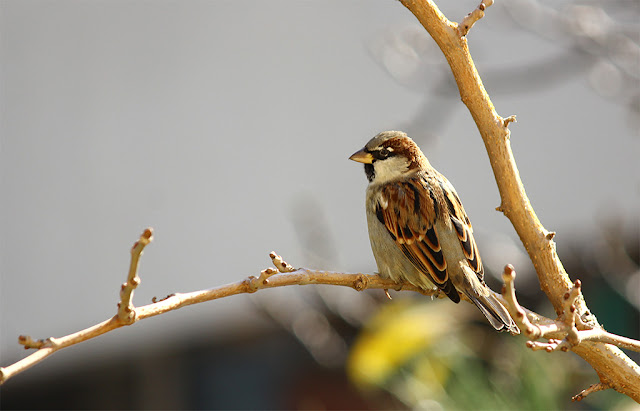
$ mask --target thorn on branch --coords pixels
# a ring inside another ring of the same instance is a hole
[[[152,299],[152,303],[155,303],[163,301],[168,299],[176,295],[176,293],[172,293],[163,298],[158,300],[157,297],[154,296]]]
[[[503,119],[503,125],[504,127],[508,127],[510,123],[514,123],[517,122],[516,116],[514,114]]]
[[[461,37],[466,36],[474,24],[479,20],[484,17],[485,9],[493,4],[493,0],[485,0],[478,5],[477,8],[467,15],[458,26],[458,32]]]

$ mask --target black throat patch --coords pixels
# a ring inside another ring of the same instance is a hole
[[[373,164],[366,164],[364,165],[365,173],[369,182],[372,182],[375,176],[375,173]]]

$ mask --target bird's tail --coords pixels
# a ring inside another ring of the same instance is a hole
[[[519,334],[520,331],[507,310],[495,296],[491,290],[489,290],[487,286],[487,295],[471,295],[471,293],[465,293],[473,303],[477,306],[494,328],[498,331],[508,331],[513,334]]]

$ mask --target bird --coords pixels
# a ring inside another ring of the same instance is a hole
[[[351,155],[349,159],[363,164],[368,183],[365,203],[368,228],[371,245],[380,276],[401,283],[407,282],[423,290],[439,290],[455,303],[459,303],[462,293],[478,308],[496,330],[518,334],[519,330],[507,310],[484,282],[484,270],[469,218],[453,185],[433,167],[415,142],[402,131],[385,131],[376,135],[360,150]]]

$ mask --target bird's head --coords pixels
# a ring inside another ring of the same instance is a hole
[[[359,162],[364,164],[365,172],[370,184],[378,184],[403,178],[422,168],[428,167],[428,161],[414,141],[403,132],[399,131],[385,131],[377,135],[373,138],[360,150],[348,158],[354,161]]]

